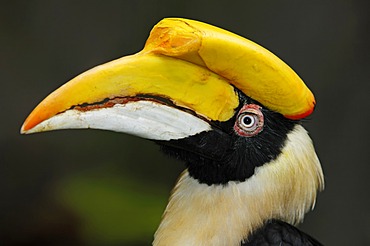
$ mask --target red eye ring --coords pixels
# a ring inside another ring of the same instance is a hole
[[[234,125],[234,129],[237,134],[241,136],[247,137],[251,137],[256,135],[263,130],[264,122],[264,117],[262,112],[261,111],[261,106],[254,104],[245,104],[240,110],[237,116],[236,121]]]

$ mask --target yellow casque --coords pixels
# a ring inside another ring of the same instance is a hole
[[[312,113],[315,105],[315,100],[312,93],[296,73],[285,63],[271,52],[253,42],[235,34],[224,30],[198,21],[175,18],[169,18],[161,21],[154,27],[144,49],[146,51],[178,58],[203,66],[229,80],[230,83],[252,98],[258,101],[270,109],[279,112],[288,118],[297,119],[305,117]]]

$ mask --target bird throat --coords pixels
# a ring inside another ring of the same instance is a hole
[[[187,170],[181,175],[173,191],[159,227],[155,235],[153,245],[238,245],[247,239],[249,235],[259,228],[267,221],[273,219],[281,220],[294,225],[301,222],[306,212],[314,207],[317,191],[323,189],[323,177],[321,167],[308,134],[301,125],[297,125],[288,135],[286,143],[280,155],[269,163],[256,168],[255,173],[243,182],[230,180],[227,184],[209,185],[202,183],[190,176]]]
[[[253,218],[249,218],[248,211],[242,203],[241,197],[235,201],[240,194],[240,186],[234,182],[226,187],[221,185],[208,186],[208,185],[199,183],[196,179],[192,178],[186,170],[181,176],[174,190],[166,210],[162,221],[155,235],[153,245],[239,245],[242,240],[253,228],[257,228],[262,224],[262,220],[256,216]]]

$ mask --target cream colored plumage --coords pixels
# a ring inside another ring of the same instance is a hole
[[[280,156],[275,160],[263,166],[256,168],[255,175],[243,182],[230,181],[226,186],[200,184],[185,171],[181,176],[174,189],[160,225],[155,235],[153,245],[160,246],[179,245],[195,245],[199,246],[218,245],[223,246],[240,245],[240,238],[245,238],[270,218],[276,218],[292,224],[296,224],[302,221],[306,212],[314,207],[317,191],[324,189],[324,181],[321,166],[313,147],[312,142],[304,128],[298,124],[290,134]]]

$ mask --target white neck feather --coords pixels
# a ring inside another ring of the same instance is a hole
[[[168,204],[161,223],[155,235],[153,245],[159,246],[190,245],[200,246],[205,245],[224,246],[237,245],[268,219],[279,219],[294,224],[301,222],[306,212],[313,208],[318,190],[323,189],[324,184],[322,170],[320,164],[313,147],[312,142],[304,128],[299,125],[288,135],[286,145],[277,159],[256,169],[255,174],[244,182],[229,182],[226,186],[201,184],[190,176],[187,171],[182,174],[175,188]]]

